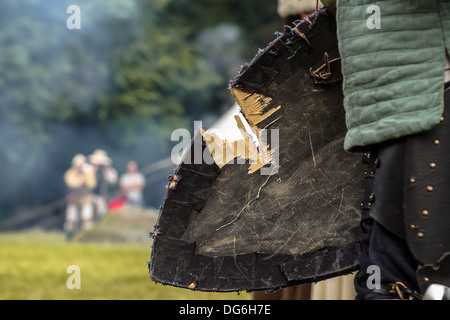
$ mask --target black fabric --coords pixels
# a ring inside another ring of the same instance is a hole
[[[366,194],[371,194],[370,219],[362,220],[361,225],[363,233],[361,243],[360,270],[355,279],[355,286],[359,299],[378,299],[389,296],[380,295],[367,287],[367,268],[371,265],[379,265],[383,284],[402,282],[412,290],[423,293],[429,284],[434,283],[449,284],[449,269],[440,264],[446,254],[450,255],[450,216],[448,212],[450,185],[450,144],[447,140],[450,136],[450,127],[445,113],[443,121],[431,130],[422,133],[388,141],[372,147],[377,152],[377,166],[372,185],[366,185]],[[450,103],[450,91],[447,83],[444,95],[446,108]]]
[[[431,130],[420,134],[408,137],[405,147],[405,171],[403,194],[404,203],[403,208],[404,212],[405,234],[408,245],[412,253],[419,263],[423,265],[438,265],[438,260],[446,253],[450,253],[450,216],[449,212],[450,202],[450,118],[446,109],[442,121]],[[444,100],[446,108],[450,105],[450,89],[444,92]]]
[[[376,148],[371,148],[373,149],[366,153],[362,157],[362,162],[367,165],[366,169],[364,173],[364,198],[361,204],[361,221],[371,218],[370,214],[371,208],[374,202],[374,195],[373,193],[375,176],[377,168],[378,161],[377,152]]]
[[[356,300],[387,299],[392,299],[393,296],[376,293],[373,289],[369,289],[367,282],[372,273],[368,271],[369,266],[375,265],[379,267],[381,279],[381,283],[386,286],[400,281],[410,289],[414,291],[418,291],[416,276],[417,263],[410,253],[406,244],[405,240],[388,231],[373,219],[367,219],[361,222],[363,233],[361,241],[360,269],[356,275],[354,282],[357,295]]]
[[[378,163],[373,190],[373,202],[370,211],[370,216],[387,229],[400,237],[404,238],[404,233],[403,212],[402,208],[403,202],[403,174],[404,152],[406,138],[401,138],[385,142],[380,144],[377,149],[378,157]]]
[[[439,261],[439,268],[436,268],[432,265],[427,265],[419,267],[417,271],[417,278],[419,283],[419,287],[426,288],[429,284],[436,283],[446,286],[450,288],[450,253],[446,253]]]
[[[405,238],[405,220],[404,213],[409,214],[412,210],[414,215],[415,211],[426,209],[417,207],[426,200],[426,193],[421,190],[415,194],[410,195],[408,189],[415,188],[417,183],[411,185],[410,178],[415,180],[421,177],[426,176],[430,185],[441,179],[441,190],[450,190],[450,185],[447,178],[450,174],[450,165],[447,165],[450,153],[448,148],[442,148],[443,143],[450,134],[450,126],[446,125],[448,119],[431,130],[423,133],[391,140],[372,146],[372,153],[376,153],[378,158],[376,173],[376,178],[373,184],[373,200],[371,204],[369,215],[386,228],[400,237]],[[449,198],[444,194],[433,204],[445,212],[448,206],[442,200]],[[445,83],[445,105],[450,104],[450,91],[448,90],[450,83]],[[429,169],[430,162],[440,163],[438,168],[442,171],[445,163],[445,172]],[[406,230],[410,232],[412,221],[417,219],[406,218]],[[432,142],[438,138],[441,142],[438,149]],[[422,182],[421,187],[426,188]]]

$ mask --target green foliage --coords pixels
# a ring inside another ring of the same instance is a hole
[[[139,20],[139,28],[135,35],[135,40],[125,51],[120,54],[116,64],[115,77],[116,91],[111,100],[101,108],[100,115],[102,119],[107,119],[136,115],[141,119],[150,119],[153,125],[159,123],[163,127],[173,129],[188,124],[183,118],[201,115],[210,96],[209,92],[213,86],[223,85],[223,81],[214,71],[204,72],[197,67],[199,58],[195,50],[195,44],[188,39],[189,30],[181,25],[174,25],[167,22],[167,1],[140,3],[139,11],[147,13]]]
[[[233,78],[240,65],[251,59],[259,47],[264,47],[273,37],[273,33],[283,27],[276,13],[276,1],[238,0],[93,0],[87,1],[75,0],[70,3],[81,8],[81,30],[69,30],[66,26],[68,3],[58,0],[3,0],[0,6],[0,122],[0,162],[2,166],[0,173],[0,207],[11,213],[17,206],[26,207],[42,204],[63,197],[66,191],[61,176],[75,153],[90,154],[94,149],[103,148],[113,157],[116,167],[122,172],[127,160],[134,159],[143,166],[169,155],[172,144],[169,137],[173,130],[180,127],[192,129],[192,120],[200,120],[209,115],[216,117],[233,102],[227,89],[228,81]]]
[[[71,158],[83,141],[71,144],[64,140],[72,130],[74,136],[79,128],[99,124],[96,114],[102,96],[109,95],[111,91],[111,79],[114,73],[113,64],[117,51],[127,47],[129,28],[133,23],[132,19],[133,11],[129,10],[127,18],[123,18],[124,8],[117,5],[126,1],[120,0],[109,1],[102,8],[99,1],[92,1],[83,6],[84,28],[78,31],[70,30],[66,27],[67,4],[56,0],[26,0],[19,2],[12,0],[4,0],[0,5],[0,48],[0,71],[1,75],[0,86],[0,139],[0,162],[2,166],[0,173],[0,204],[3,209],[8,211],[13,207],[48,201],[52,195],[60,198],[65,190],[55,193],[51,191],[44,195],[44,190],[52,190],[51,185],[59,185],[62,171],[54,172],[55,166],[68,165]],[[47,182],[48,189],[42,187],[41,179]],[[56,152],[58,157],[50,157],[49,152]]]

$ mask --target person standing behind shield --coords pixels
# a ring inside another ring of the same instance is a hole
[[[118,175],[116,170],[112,166],[112,161],[105,151],[100,149],[96,149],[90,157],[89,155],[89,160],[93,168],[97,181],[97,186],[94,191],[94,199],[96,211],[96,220],[101,219],[106,213],[108,209],[107,205],[109,198],[109,187],[116,184],[118,179]]]
[[[77,153],[72,160],[72,167],[65,172],[64,176],[64,180],[69,190],[67,197],[66,217],[65,218],[64,229],[66,233],[66,239],[70,241],[78,227],[78,223],[81,217],[82,225],[81,224],[82,229],[90,229],[93,225],[93,201],[92,190],[96,187],[97,183],[94,173],[86,161],[86,156]]]
[[[145,185],[145,178],[143,174],[138,171],[138,164],[134,161],[129,161],[127,164],[127,172],[121,176],[120,181],[120,186],[126,197],[126,205],[134,207],[143,207],[143,196],[142,192]]]

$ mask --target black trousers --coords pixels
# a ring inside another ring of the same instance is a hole
[[[450,252],[450,216],[447,209],[450,204],[450,182],[448,178],[450,173],[450,146],[447,142],[450,135],[450,126],[446,124],[448,120],[428,132],[384,142],[376,146],[372,146],[372,158],[376,157],[377,166],[372,164],[370,171],[374,174],[366,188],[366,196],[370,194],[370,208],[366,207],[361,224],[363,235],[361,242],[360,270],[355,277],[355,287],[358,299],[376,299],[393,298],[373,289],[373,266],[379,270],[379,279],[383,289],[394,283],[400,282],[410,290],[423,293],[424,284],[422,280],[418,281],[418,270],[425,264],[435,264],[444,252]],[[439,277],[425,275],[438,282],[449,284],[450,270],[442,266]],[[447,83],[444,95],[446,111],[444,116],[448,117],[448,106],[450,102],[450,90]],[[424,189],[426,185],[432,186],[431,190]],[[433,144],[433,139],[437,139],[438,143]],[[424,184],[415,190],[415,185],[420,185]]]
[[[369,218],[362,221],[361,226],[363,232],[363,236],[361,242],[360,269],[355,277],[354,283],[357,294],[356,300],[391,299],[394,297],[388,295],[379,293],[373,289],[374,281],[373,283],[374,275],[371,266],[378,266],[380,273],[380,283],[383,287],[400,281],[411,290],[418,292],[419,290],[416,278],[417,263],[411,254],[405,240],[399,237],[382,226],[373,219]]]

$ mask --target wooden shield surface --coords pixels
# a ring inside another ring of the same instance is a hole
[[[242,117],[258,138],[256,151],[267,156],[265,159],[237,152],[226,164],[217,162],[219,150],[217,140],[208,142],[208,133],[198,131],[171,181],[153,234],[154,239],[149,270],[152,279],[165,284],[204,291],[271,290],[301,283],[313,282],[348,273],[358,269],[360,227],[360,204],[363,197],[363,170],[359,155],[347,153],[343,149],[343,139],[346,132],[341,81],[318,85],[310,73],[323,65],[325,52],[331,60],[339,57],[336,35],[335,16],[323,7],[319,12],[293,27],[287,27],[241,71],[231,83],[231,90],[242,110]],[[199,162],[196,151],[201,150],[206,157]]]

